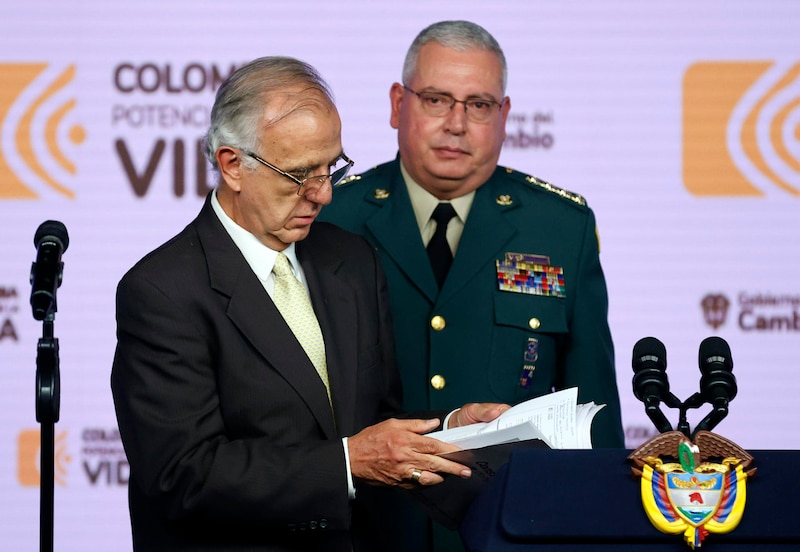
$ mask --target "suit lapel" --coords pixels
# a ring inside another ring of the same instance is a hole
[[[441,290],[437,302],[441,304],[457,293],[459,289],[473,279],[476,273],[485,268],[487,263],[493,264],[496,257],[502,253],[502,248],[516,234],[517,229],[505,219],[505,215],[509,210],[516,209],[520,204],[516,201],[509,205],[499,205],[496,199],[502,192],[506,194],[510,192],[497,190],[496,179],[493,177],[482,186],[478,188],[464,228],[456,254],[444,285]]]
[[[406,187],[399,169],[399,161],[395,161],[396,169],[392,175],[389,185],[389,196],[384,199],[376,199],[373,195],[373,190],[367,190],[367,200],[381,206],[365,223],[377,242],[395,262],[399,270],[405,274],[431,302],[434,302],[439,291],[426,252],[413,211]]]
[[[328,249],[316,246],[313,230],[305,240],[297,243],[297,254],[307,280],[312,303],[324,337],[328,371],[329,382],[336,421],[336,429],[339,435],[348,435],[353,432],[356,406],[355,396],[358,360],[356,344],[358,339],[356,326],[353,322],[357,317],[354,299],[350,287],[338,277],[336,272],[341,263],[341,258]]]
[[[382,199],[373,198],[373,190],[367,190],[367,200],[382,207],[366,221],[366,225],[377,241],[405,274],[432,303],[441,303],[447,300],[466,284],[488,263],[492,263],[503,247],[517,232],[516,227],[505,220],[504,214],[519,207],[519,198],[514,196],[511,205],[500,205],[495,199],[502,194],[512,194],[510,190],[500,189],[501,179],[493,177],[477,190],[455,257],[443,289],[438,289],[419,231],[408,194],[399,169],[399,161],[395,161],[396,166],[389,183],[389,197]]]
[[[215,215],[208,200],[197,219],[198,233],[206,255],[212,287],[229,298],[228,313],[230,320],[267,361],[273,369],[279,373],[290,383],[307,405],[328,438],[336,438],[336,433],[330,406],[324,386],[314,367],[257,278]]]

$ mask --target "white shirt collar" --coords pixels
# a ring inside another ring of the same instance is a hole
[[[401,160],[400,165],[401,173],[405,182],[414,213],[421,233],[429,222],[434,210],[441,201],[414,181],[405,168]],[[462,225],[465,223],[475,196],[475,189],[468,194],[449,200],[457,214],[458,218]]]
[[[265,245],[253,234],[240,226],[227,215],[219,203],[215,188],[211,198],[211,204],[213,209],[226,231],[242,254],[250,267],[262,283],[273,282],[272,270],[279,252],[271,249]],[[295,242],[282,251],[288,258],[295,274],[301,282],[305,283],[296,254]]]

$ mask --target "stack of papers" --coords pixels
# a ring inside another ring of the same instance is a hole
[[[571,388],[528,400],[513,407],[493,421],[429,433],[428,436],[456,445],[462,449],[442,456],[471,468],[473,476],[466,480],[453,476],[445,476],[444,482],[430,487],[421,487],[412,491],[418,502],[429,514],[447,527],[456,530],[472,501],[486,484],[508,460],[513,450],[521,448],[591,449],[591,427],[594,416],[605,406],[593,403],[577,404],[578,388]]]
[[[574,387],[531,399],[513,407],[491,422],[474,424],[467,426],[434,432],[426,435],[456,445],[463,449],[474,449],[514,441],[541,439],[550,449],[591,449],[591,426],[594,416],[606,405],[598,405],[593,402],[582,404],[577,404],[578,389]]]

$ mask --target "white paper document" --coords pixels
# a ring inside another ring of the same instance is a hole
[[[473,449],[507,442],[534,439],[540,439],[549,447],[555,449],[591,449],[591,424],[594,417],[605,405],[598,405],[593,402],[577,405],[578,389],[573,387],[531,399],[513,407],[491,422],[474,424],[468,426],[438,431],[426,435],[458,446],[464,449]]]

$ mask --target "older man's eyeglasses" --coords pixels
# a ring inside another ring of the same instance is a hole
[[[304,177],[298,177],[290,173],[283,170],[268,162],[253,152],[246,150],[242,150],[245,154],[279,174],[289,179],[298,185],[298,195],[303,195],[311,191],[317,191],[329,181],[333,187],[344,179],[354,162],[343,153],[337,158],[329,168],[330,172],[327,174]]]
[[[504,105],[505,101],[499,102],[489,99],[479,98],[470,98],[466,100],[458,100],[449,94],[429,92],[417,92],[407,86],[403,85],[404,89],[416,95],[419,99],[421,103],[423,111],[426,115],[437,117],[443,117],[449,114],[457,103],[464,103],[464,108],[468,119],[473,122],[480,123],[487,123],[494,112],[496,106],[499,110]]]

